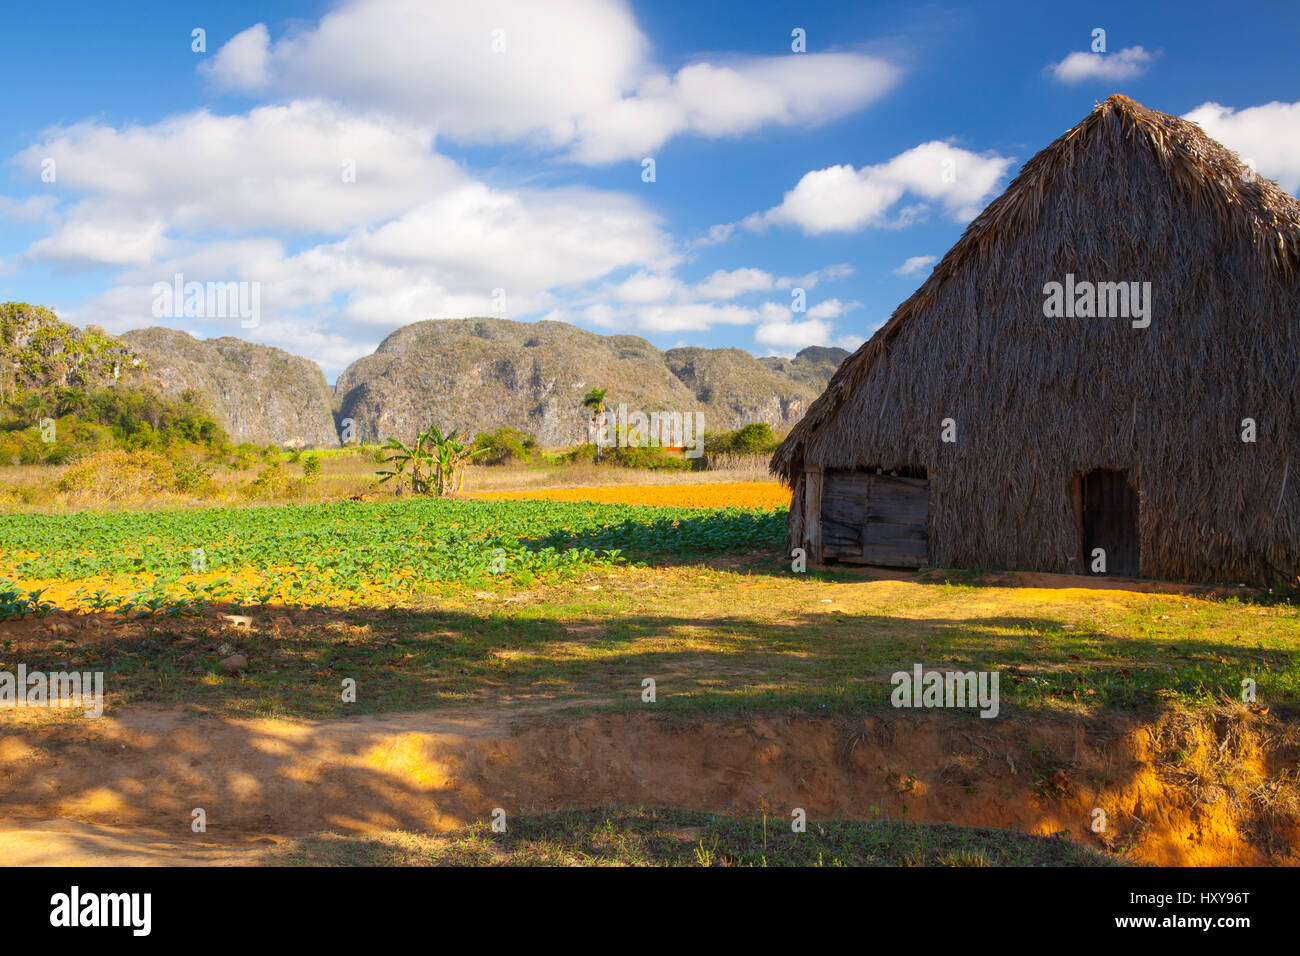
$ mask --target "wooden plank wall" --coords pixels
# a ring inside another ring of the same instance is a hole
[[[861,535],[866,518],[866,504],[869,492],[869,476],[865,473],[834,470],[826,474],[822,496],[823,545],[825,556],[840,559],[860,556],[862,552]]]
[[[867,519],[862,534],[862,560],[867,563],[898,567],[921,567],[928,559],[928,484],[926,480],[881,475],[872,477],[867,505]]]
[[[809,466],[805,473],[805,509],[806,523],[805,528],[807,557],[811,563],[820,565],[823,560],[823,524],[822,519],[823,497],[823,483],[824,469],[819,466]]]
[[[845,471],[833,470],[825,473],[821,496],[823,555],[845,562],[902,567],[919,567],[928,561],[928,480],[873,474],[863,471]]]

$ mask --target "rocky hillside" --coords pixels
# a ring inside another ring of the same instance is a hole
[[[214,415],[235,441],[282,446],[297,444],[318,447],[338,446],[339,440],[333,417],[333,395],[320,368],[313,362],[276,348],[227,337],[201,340],[177,329],[155,327],[125,333],[120,340],[147,362],[151,379],[166,394],[177,394],[192,387],[206,394]]]
[[[94,328],[83,331],[61,322],[49,309],[10,303],[0,307],[0,393],[58,385],[84,388],[118,382],[178,396],[190,389],[203,393],[213,416],[235,442],[326,447],[339,444],[337,421],[351,419],[358,439],[377,442],[388,436],[408,437],[430,421],[475,433],[507,425],[533,434],[545,446],[573,445],[587,440],[589,415],[580,402],[592,387],[607,390],[606,403],[636,411],[703,412],[705,429],[722,430],[762,421],[782,433],[801,417],[847,353],[840,349],[809,348],[792,359],[756,358],[741,349],[678,348],[662,351],[638,336],[597,334],[560,322],[524,323],[491,318],[424,321],[395,331],[372,354],[347,367],[332,391],[317,364],[279,349],[229,337],[201,340],[177,329],[153,327],[114,337]]]
[[[140,379],[143,375],[143,362],[118,340],[99,329],[91,327],[84,331],[61,321],[49,309],[24,303],[0,302],[0,399],[19,390],[64,387],[85,389]]]
[[[763,420],[782,432],[800,418],[847,353],[838,349],[809,349],[792,360],[756,359],[744,350],[688,348],[661,351],[644,339],[629,335],[602,336],[561,322],[524,323],[491,318],[422,321],[393,332],[374,353],[350,365],[339,378],[334,391],[340,418],[354,420],[358,438],[372,442],[390,435],[405,436],[431,421],[475,432],[508,425],[533,433],[544,446],[573,445],[586,440],[589,416],[581,406],[582,397],[592,388],[607,389],[606,403],[643,411],[702,411],[707,430],[728,429]]]
[[[814,390],[814,397],[822,392],[836,369],[850,353],[842,348],[810,346],[799,352],[794,359],[786,359],[778,357],[766,357],[757,360],[775,372],[788,376]]]
[[[675,376],[690,389],[705,414],[709,428],[733,428],[753,422],[766,422],[778,431],[784,431],[804,414],[809,403],[822,391],[838,364],[805,359],[803,352],[793,360],[773,359],[755,359],[750,353],[734,348],[697,348],[674,348],[664,353],[664,360]],[[842,357],[848,353],[834,350]]]

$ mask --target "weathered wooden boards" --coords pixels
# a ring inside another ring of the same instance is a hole
[[[846,556],[860,556],[862,552],[861,535],[866,519],[866,507],[869,485],[866,473],[833,470],[826,473],[823,486],[821,512],[823,557],[842,559]]]
[[[823,490],[823,468],[811,467],[805,472],[805,511],[806,521],[805,534],[807,553],[810,560],[820,563],[823,550],[823,525],[821,517]]]
[[[827,470],[821,480],[821,556],[845,562],[901,567],[920,567],[928,560],[928,480],[873,474],[861,471]]]

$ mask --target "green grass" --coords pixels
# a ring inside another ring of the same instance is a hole
[[[361,837],[320,835],[297,840],[274,851],[266,862],[285,865],[430,866],[928,866],[1118,866],[1113,858],[1059,838],[1035,837],[1010,831],[945,825],[918,825],[905,822],[807,821],[805,833],[794,833],[786,818],[729,817],[693,811],[642,809],[550,813],[507,820],[505,833],[493,833],[488,822],[440,836],[398,832]]]
[[[186,705],[228,715],[328,717],[526,699],[584,708],[641,709],[670,713],[857,712],[890,710],[891,674],[921,664],[928,669],[999,672],[1002,709],[1080,711],[1201,706],[1239,699],[1244,678],[1257,682],[1259,705],[1285,711],[1300,707],[1300,610],[1293,605],[1194,595],[1003,586],[988,575],[935,573],[886,581],[849,569],[795,575],[782,560],[783,514],[524,501],[423,501],[163,512],[0,516],[0,574],[61,579],[36,601],[80,611],[0,628],[0,668],[104,670],[109,709],[139,703]],[[217,611],[250,613],[252,629],[230,628]],[[250,661],[244,674],[227,673],[219,662],[237,652]],[[189,573],[191,548],[206,551],[208,574]],[[342,679],[357,681],[357,702],[341,701]],[[657,702],[641,702],[642,680],[656,680]],[[494,574],[490,562],[504,555],[506,571]]]
[[[229,715],[326,717],[529,699],[587,708],[652,709],[658,713],[758,713],[789,709],[834,712],[888,711],[891,673],[922,663],[926,668],[1000,671],[1002,709],[1090,711],[1108,708],[1151,710],[1178,703],[1196,706],[1238,697],[1243,676],[1257,680],[1260,704],[1283,712],[1300,702],[1300,630],[1296,609],[1115,591],[1104,605],[1046,591],[1028,601],[1018,589],[968,589],[914,582],[826,581],[772,570],[757,558],[751,565],[588,569],[574,579],[451,590],[418,607],[254,611],[252,629],[232,628],[211,609],[202,616],[129,619],[113,613],[47,619],[58,628],[30,618],[20,631],[0,635],[0,668],[104,670],[109,708],[141,703],[182,704]],[[250,660],[247,673],[226,674],[219,661],[237,651]],[[358,702],[343,703],[339,691],[344,677],[357,681]],[[640,685],[647,676],[657,681],[657,702],[642,703]]]

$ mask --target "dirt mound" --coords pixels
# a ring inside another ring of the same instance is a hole
[[[0,739],[0,820],[8,821],[11,844],[30,822],[68,821],[105,828],[140,827],[176,851],[270,835],[391,830],[443,831],[487,819],[499,807],[511,816],[570,807],[643,806],[783,814],[801,806],[810,817],[893,818],[1015,829],[1034,834],[1058,834],[1159,865],[1299,863],[1296,795],[1297,730],[1240,709],[1202,716],[1173,713],[1146,722],[1120,715],[1086,720],[1008,715],[995,721],[936,714],[861,717],[795,715],[701,721],[634,713],[598,714],[567,721],[518,707],[333,721],[225,721],[157,711],[13,730]],[[191,830],[196,809],[206,815],[206,833]]]

